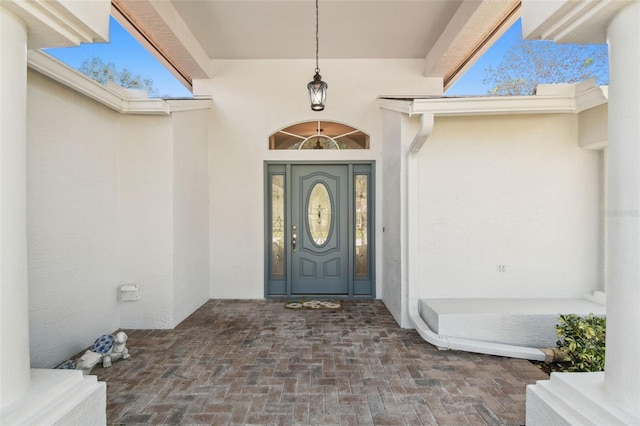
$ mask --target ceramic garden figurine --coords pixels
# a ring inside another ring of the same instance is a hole
[[[87,350],[75,363],[75,369],[82,370],[84,375],[89,374],[95,365],[102,359],[103,355],[98,353]]]
[[[121,331],[115,335],[109,334],[101,336],[96,340],[90,350],[86,351],[84,355],[77,361],[76,369],[82,369],[87,374],[101,359],[104,368],[108,368],[112,366],[112,362],[121,359],[128,359],[130,356],[126,347],[127,335]]]
[[[110,351],[104,356],[103,361],[103,366],[106,368],[110,367],[113,361],[120,359],[127,359],[130,357],[126,344],[128,337],[125,333],[121,331],[116,334]]]

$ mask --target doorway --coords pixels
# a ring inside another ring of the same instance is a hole
[[[358,298],[375,298],[373,230],[373,163],[327,163],[321,164],[299,163],[268,163],[265,168],[266,174],[265,251],[265,297],[274,298],[307,297]]]

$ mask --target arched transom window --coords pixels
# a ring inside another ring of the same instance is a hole
[[[341,123],[325,121],[310,121],[297,124],[282,129],[269,137],[269,150],[292,149],[296,150],[305,149],[369,149],[369,136],[365,133],[355,128]]]

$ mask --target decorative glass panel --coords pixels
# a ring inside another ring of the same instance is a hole
[[[271,275],[272,278],[284,278],[285,243],[284,236],[284,175],[272,175],[271,180],[271,216],[272,226],[271,231],[272,247],[271,264],[272,262]]]
[[[307,150],[324,149],[369,149],[369,135],[353,127],[341,123],[317,120],[300,123],[286,127],[275,133],[269,137],[269,149],[273,150],[290,149],[296,150],[301,149]]]
[[[368,185],[368,175],[356,175],[355,178],[355,268],[356,278],[368,278]]]
[[[314,243],[319,246],[323,245],[329,236],[331,231],[332,221],[332,206],[330,196],[326,186],[322,183],[318,181],[313,187],[310,192],[308,204],[308,222],[309,232]]]
[[[344,146],[342,146],[332,138],[323,136],[313,136],[301,142],[296,143],[292,145],[289,149],[343,149]]]

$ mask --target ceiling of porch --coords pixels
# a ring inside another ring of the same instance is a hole
[[[420,58],[425,60],[425,77],[443,77],[445,84],[463,70],[496,40],[517,17],[520,0],[319,0],[319,17],[320,59],[372,58],[377,59]],[[114,8],[146,44],[152,47],[188,81],[194,78],[210,78],[215,74],[210,65],[211,60],[238,59],[311,59],[315,57],[315,2],[311,0],[171,0],[167,1],[137,0],[112,0]]]
[[[179,0],[173,2],[174,7],[190,28],[210,58],[215,59],[298,59],[315,58],[315,14],[313,1],[221,1],[199,2]],[[320,1],[319,8],[321,52],[323,58],[424,58],[461,4],[458,0],[433,0],[429,1]]]

